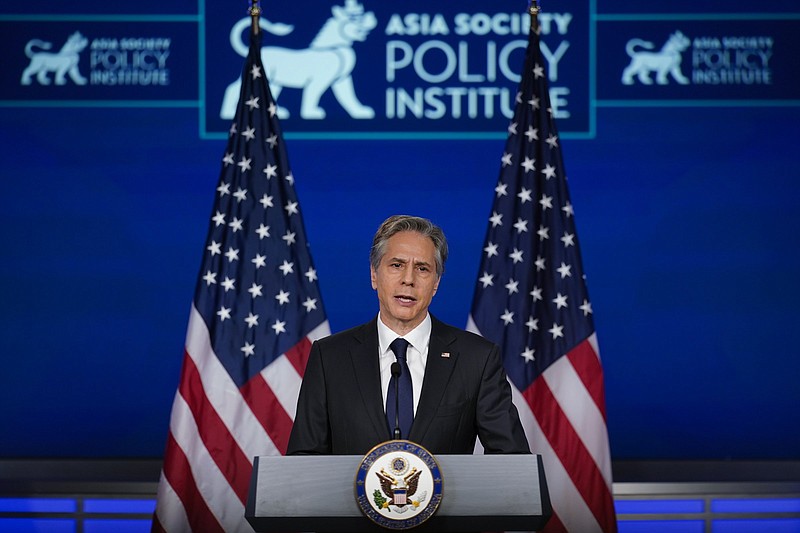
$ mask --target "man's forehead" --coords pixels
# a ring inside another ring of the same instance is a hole
[[[387,258],[405,261],[412,261],[416,263],[432,263],[435,259],[435,247],[431,239],[419,233],[407,231],[398,233],[392,236],[388,241],[386,252],[384,257]]]

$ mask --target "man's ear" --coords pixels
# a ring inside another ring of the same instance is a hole
[[[373,290],[376,290],[377,288],[376,274],[374,269],[371,265],[370,267],[370,271],[371,283]]]

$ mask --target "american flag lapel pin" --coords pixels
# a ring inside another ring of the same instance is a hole
[[[442,358],[448,358],[450,357],[450,353],[448,352],[442,352],[441,355]]]

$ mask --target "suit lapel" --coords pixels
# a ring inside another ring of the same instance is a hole
[[[459,355],[449,348],[456,338],[443,328],[443,324],[436,319],[432,317],[432,328],[421,394],[411,431],[410,439],[418,442],[426,433],[439,406],[451,374]]]
[[[367,417],[373,425],[377,434],[385,441],[389,436],[382,396],[378,351],[377,318],[361,327],[354,334],[354,342],[350,351],[351,362],[358,386],[360,395],[366,410]]]

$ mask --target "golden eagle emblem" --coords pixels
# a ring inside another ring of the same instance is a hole
[[[387,507],[391,505],[402,507],[409,504],[417,506],[419,502],[415,502],[409,498],[416,494],[419,480],[420,472],[415,466],[410,473],[402,477],[395,477],[389,474],[383,469],[376,473],[379,479],[381,488],[385,495],[390,498],[382,506]]]

